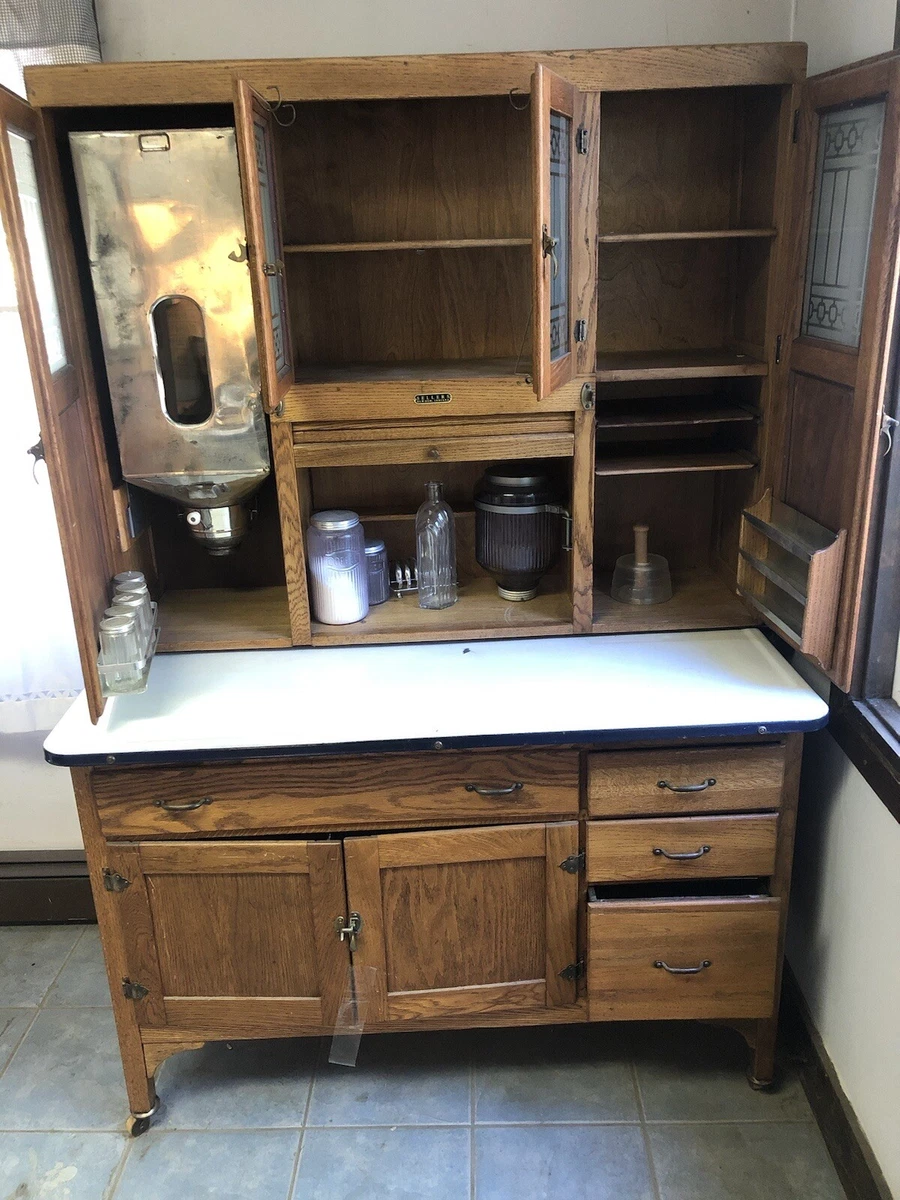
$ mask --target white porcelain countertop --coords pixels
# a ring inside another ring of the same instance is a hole
[[[796,732],[822,727],[827,720],[828,706],[797,674],[757,629],[464,642],[435,644],[160,655],[153,663],[146,693],[109,699],[100,721],[92,726],[82,694],[44,742],[47,760],[60,765],[94,765],[373,750],[431,749],[524,743],[543,744]]]

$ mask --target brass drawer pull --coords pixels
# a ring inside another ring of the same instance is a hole
[[[694,975],[711,966],[711,960],[703,960],[697,967],[673,967],[661,960],[656,960],[653,964],[654,967],[663,969],[669,973],[675,975]]]
[[[483,797],[506,796],[521,790],[524,786],[524,782],[515,782],[510,785],[505,787],[492,787],[470,783],[465,784],[465,790],[468,792],[474,792]]]
[[[205,805],[213,803],[212,797],[205,797],[199,800],[183,804],[173,804],[160,799],[154,801],[155,806],[169,812],[183,812],[196,810]]]
[[[711,851],[710,845],[703,845],[698,850],[691,852],[671,852],[659,847],[653,848],[652,852],[654,856],[662,856],[670,860],[679,861],[686,861],[699,859]]]
[[[717,781],[711,777],[700,783],[688,785],[674,785],[667,781],[662,779],[657,782],[657,787],[661,789],[667,789],[676,793],[687,793],[702,792],[715,785]]]

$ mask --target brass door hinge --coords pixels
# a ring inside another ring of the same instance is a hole
[[[123,892],[131,883],[130,879],[125,878],[109,867],[103,869],[103,886],[108,892],[115,893]]]
[[[588,152],[589,137],[588,130],[585,126],[579,126],[576,132],[576,152],[580,155],[586,155]]]
[[[570,964],[558,973],[560,977],[568,981],[575,981],[581,978],[585,975],[585,963],[584,959],[579,959],[575,962]]]
[[[122,992],[126,999],[137,1001],[144,999],[149,993],[149,989],[143,985],[133,981],[126,977],[122,981]]]
[[[587,327],[587,323],[585,319],[577,319],[574,323],[573,334],[575,342],[582,343],[586,341]]]
[[[585,866],[585,856],[583,851],[569,856],[559,864],[560,868],[570,874],[577,874]]]
[[[590,383],[584,383],[581,388],[580,399],[582,409],[586,411],[591,411],[594,409],[595,401],[594,391]]]

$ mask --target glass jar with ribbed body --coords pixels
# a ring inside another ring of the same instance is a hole
[[[416,518],[416,534],[419,607],[426,609],[442,609],[453,605],[458,599],[454,516],[450,507],[442,498],[442,484],[432,481],[427,484],[428,497],[418,510]]]

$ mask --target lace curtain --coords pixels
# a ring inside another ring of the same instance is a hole
[[[0,734],[51,729],[80,690],[82,683],[58,533],[46,469],[42,463],[35,464],[27,450],[38,441],[38,419],[6,238],[0,235],[0,361],[3,365],[3,387],[0,391],[0,587]],[[90,0],[4,0],[0,5],[0,80],[21,92],[22,68],[29,64],[96,61],[100,58],[96,22]],[[32,173],[17,162],[17,183],[25,224],[39,220],[39,201]],[[53,290],[48,261],[31,261],[39,295]],[[47,341],[52,347],[54,330],[47,330]]]

